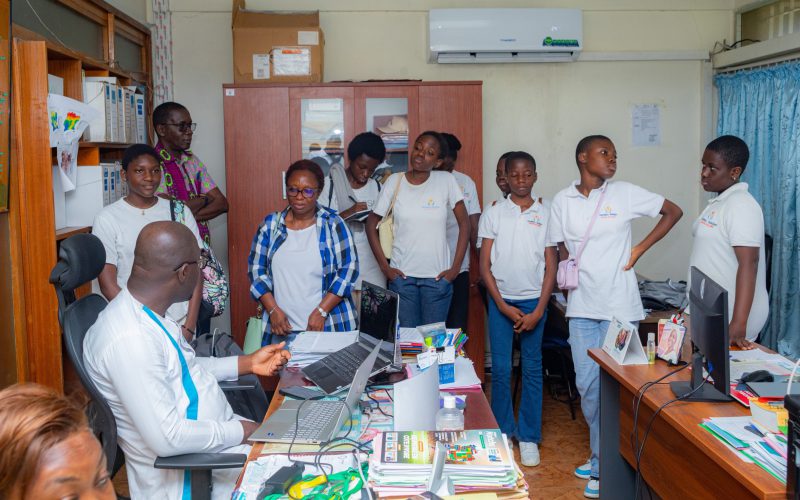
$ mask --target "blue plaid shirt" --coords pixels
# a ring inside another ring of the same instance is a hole
[[[353,286],[358,276],[358,258],[351,233],[346,223],[333,210],[317,205],[316,229],[319,236],[319,249],[322,260],[323,276],[321,286],[320,300],[329,292],[343,298],[325,319],[324,331],[351,331],[357,329],[357,322],[355,310],[351,295]],[[269,214],[260,226],[251,246],[248,262],[251,295],[257,300],[263,295],[274,290],[272,262],[275,253],[287,238],[285,219],[288,209]],[[266,335],[270,335],[270,324],[265,315]]]

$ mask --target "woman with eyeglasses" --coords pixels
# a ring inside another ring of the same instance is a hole
[[[128,194],[121,199],[103,208],[94,219],[92,233],[100,239],[105,249],[105,265],[98,279],[101,292],[109,302],[125,287],[132,270],[136,241],[142,229],[151,222],[173,220],[170,201],[156,196],[156,191],[161,181],[162,172],[158,153],[151,146],[144,144],[136,144],[127,148],[123,154],[121,175],[128,188]],[[184,335],[190,340],[194,335],[202,294],[203,283],[201,278],[190,301],[173,304],[167,311],[167,317],[182,325]],[[198,246],[203,247],[197,224],[190,210],[184,210],[184,223],[196,237]]]
[[[357,323],[351,292],[358,276],[358,260],[352,235],[346,223],[336,212],[317,203],[324,180],[323,172],[317,164],[309,160],[301,160],[292,164],[286,172],[286,190],[288,206],[281,211],[269,214],[259,228],[253,242],[248,261],[251,295],[262,305],[267,325],[263,341],[264,345],[286,339],[290,343],[298,331],[350,331],[356,329]]]

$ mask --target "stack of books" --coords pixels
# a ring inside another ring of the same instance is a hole
[[[140,143],[147,143],[147,130],[145,110],[145,99],[144,90],[135,86],[125,86],[119,84],[116,77],[107,77],[85,76],[83,84],[84,88],[84,102],[99,112],[97,118],[91,121],[84,135],[84,139],[91,142]]]
[[[482,492],[495,493],[502,498],[528,498],[527,488],[515,464],[505,436],[497,429],[447,432],[413,431],[379,433],[373,441],[373,453],[370,457],[369,468],[369,485],[382,497],[400,497],[405,498],[422,493],[426,490],[432,468],[434,453],[437,441],[444,444],[448,450],[443,473],[453,482],[456,493]]]
[[[788,447],[788,443],[785,435],[778,432],[773,432],[751,417],[716,417],[707,419],[699,425],[736,452],[743,461],[755,463],[783,483],[786,484]]]

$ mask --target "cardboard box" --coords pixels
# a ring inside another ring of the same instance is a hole
[[[283,83],[290,82],[319,83],[323,81],[323,59],[324,37],[319,25],[319,11],[289,13],[245,10],[245,0],[233,0],[232,19],[234,78],[234,83]]]

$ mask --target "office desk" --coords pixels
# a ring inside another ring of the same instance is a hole
[[[466,406],[464,413],[465,419],[465,429],[497,429],[498,425],[493,415],[489,403],[482,390],[478,389],[470,390],[456,390],[451,392],[467,395]],[[304,385],[302,373],[294,370],[284,370],[277,388]],[[271,401],[265,418],[267,418],[278,409],[285,397],[276,390],[275,394]],[[248,458],[248,462],[257,459],[262,453],[264,443],[254,443]],[[241,473],[237,485],[241,482]]]
[[[785,498],[786,487],[757,465],[743,462],[729,449],[699,425],[703,418],[714,416],[738,416],[749,415],[749,410],[736,402],[722,403],[698,403],[676,402],[664,409],[655,420],[641,458],[642,478],[658,496],[665,499],[678,498],[683,500],[701,498],[738,499],[743,498],[774,499]],[[633,399],[642,385],[676,369],[659,360],[653,365],[619,365],[600,349],[591,349],[588,354],[600,365],[601,423],[600,449],[601,499],[634,499],[635,481],[635,460],[630,438],[633,425]],[[646,393],[640,406],[637,426],[641,440],[650,418],[661,405],[675,397],[667,384],[660,384],[651,387]],[[689,368],[663,381],[689,380]]]
[[[678,312],[677,308],[664,311],[652,311],[648,313],[644,319],[640,321],[638,331],[642,343],[646,345],[647,337],[647,333],[652,332],[657,333],[658,323],[661,319],[670,319],[672,315]],[[560,315],[566,322],[566,304],[558,301],[555,297],[551,297],[549,303],[549,310],[550,314],[554,313]]]

